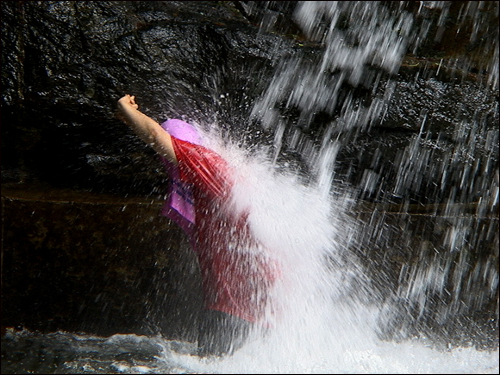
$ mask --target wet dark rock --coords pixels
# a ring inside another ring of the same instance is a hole
[[[413,337],[428,339],[440,349],[458,346],[473,346],[482,350],[498,349],[498,284],[496,280],[499,252],[498,215],[487,216],[477,215],[477,205],[462,207],[451,205],[437,205],[414,207],[403,207],[395,205],[376,205],[359,209],[355,216],[360,225],[359,237],[359,248],[353,249],[369,273],[372,287],[370,298],[385,309],[381,315],[380,334],[384,339],[403,340]],[[461,234],[457,239],[450,235],[455,231]]]
[[[402,68],[400,74],[390,81],[390,99],[386,102],[380,116],[367,124],[356,126],[346,129],[333,130],[334,138],[339,139],[341,146],[336,162],[335,176],[339,185],[347,185],[358,189],[360,199],[380,203],[385,202],[400,203],[407,201],[424,205],[450,202],[457,203],[477,203],[486,191],[495,191],[498,182],[494,170],[498,168],[498,124],[499,120],[498,90],[486,89],[482,83],[477,81],[464,81],[456,77],[449,77],[443,81],[436,78],[436,69],[420,68]],[[306,138],[320,148],[327,128],[337,123],[342,114],[336,111],[331,114],[324,112],[316,113],[306,129],[301,129]],[[291,123],[285,134],[285,140],[292,139],[295,128],[300,128],[300,111],[288,108],[283,104],[279,113]],[[345,88],[358,108],[368,109],[373,102],[366,90]],[[286,140],[282,150],[290,154],[296,151]],[[496,213],[498,205],[492,205],[489,209]],[[470,182],[466,185],[462,184],[463,179]]]
[[[9,2],[2,5],[2,173],[9,181],[40,180],[61,186],[137,194],[156,194],[155,188],[165,182],[158,179],[158,167],[149,151],[113,116],[116,100],[126,93],[135,94],[144,112],[160,121],[174,116],[209,124],[216,117],[221,124],[244,117],[244,104],[257,94],[275,59],[287,51],[291,42],[276,35],[261,33],[228,4],[208,2]],[[234,98],[234,108],[221,108],[219,94],[231,92]],[[120,163],[126,170],[115,167]]]
[[[114,117],[115,101],[125,93],[135,94],[143,111],[159,121],[172,117],[194,120],[207,126],[216,121],[221,128],[239,134],[257,126],[248,119],[251,105],[267,85],[278,61],[285,56],[303,55],[313,63],[320,57],[321,45],[301,35],[294,22],[295,2],[57,2],[13,2],[2,3],[2,91],[1,99],[2,135],[2,179],[7,182],[41,181],[57,186],[111,193],[160,197],[164,192],[165,178],[161,165],[151,151]],[[409,57],[396,78],[393,95],[381,119],[376,119],[365,134],[342,134],[344,147],[339,154],[339,174],[344,182],[362,189],[360,197],[366,199],[390,199],[363,190],[363,176],[379,152],[391,158],[374,161],[390,171],[399,168],[394,150],[404,150],[419,131],[425,115],[425,136],[439,140],[439,147],[455,147],[459,142],[451,138],[459,119],[475,117],[486,122],[486,131],[491,131],[498,122],[498,91],[483,90],[482,75],[463,83],[463,71],[452,64],[451,51],[443,62],[436,57],[439,46],[427,44],[425,57]],[[360,87],[346,87],[334,114],[316,113],[305,132],[315,141],[320,142],[324,127],[336,118],[344,100],[351,98],[362,106],[370,104],[375,83],[382,87],[389,77],[380,71],[368,69]],[[433,196],[424,187],[419,191],[399,190],[397,199],[410,199],[426,204],[440,201],[443,195]],[[437,22],[432,9],[417,7],[410,1],[406,10],[418,13],[417,25],[427,19]],[[288,107],[283,114],[292,130],[302,114],[290,115],[293,109]],[[495,20],[487,18],[488,12],[481,11],[482,22],[477,37],[487,33],[484,25],[494,24]],[[450,4],[450,20],[457,19],[456,4]],[[441,46],[456,42],[445,32]],[[425,178],[429,184],[436,184],[436,176],[428,173]],[[398,190],[395,186],[381,185],[376,190]],[[497,152],[493,150],[489,156],[498,161]],[[366,151],[358,157],[353,154],[362,148]],[[462,57],[472,60],[461,48]],[[457,27],[453,22],[444,29]],[[473,30],[464,26],[469,36]]]
[[[3,225],[2,254],[2,325],[48,332],[60,330],[108,335],[116,333],[154,334],[161,333],[169,337],[190,340],[196,340],[194,328],[201,305],[200,279],[196,261],[183,234],[173,223],[159,215],[161,202],[136,199],[128,199],[64,190],[50,190],[42,186],[33,191],[2,187],[2,213],[6,219]]]

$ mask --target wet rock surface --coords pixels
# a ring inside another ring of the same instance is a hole
[[[236,134],[255,132],[259,125],[249,121],[250,107],[266,86],[280,57],[307,54],[313,63],[322,47],[306,40],[295,39],[279,34],[289,32],[285,25],[293,25],[293,4],[249,8],[242,2],[48,2],[8,2],[2,5],[2,177],[5,182],[40,181],[57,186],[111,193],[158,196],[163,193],[164,179],[161,168],[151,151],[114,117],[115,101],[125,93],[135,94],[144,112],[159,121],[172,117],[179,117],[208,125],[216,121],[220,127]],[[424,116],[425,125],[420,138],[429,144],[432,161],[439,171],[441,155],[437,150],[464,146],[456,135],[461,119],[475,119],[482,128],[476,135],[492,164],[498,165],[498,151],[494,137],[498,137],[498,90],[484,90],[480,74],[463,83],[463,71],[452,65],[452,60],[410,59],[401,68],[394,82],[392,97],[380,121],[373,123],[368,131],[345,131],[342,135],[344,147],[338,155],[339,173],[344,182],[361,188],[365,197],[377,198],[362,185],[365,170],[396,172],[401,162],[394,150],[401,151],[419,134]],[[392,186],[389,178],[376,185],[377,190],[392,191],[402,199],[409,198],[426,204],[443,201],[439,194],[429,194],[427,185],[437,184],[440,176],[424,170],[427,184],[413,188]],[[370,102],[373,86],[382,87],[387,75],[367,70],[363,85],[356,88],[345,86],[344,99],[359,101],[360,108]],[[334,119],[336,114],[317,113],[304,131],[314,142],[321,142],[324,127]],[[263,14],[274,14],[265,32],[256,22]],[[286,110],[291,130],[300,125],[292,111]],[[255,140],[260,142],[272,139],[271,135]],[[384,154],[384,159],[377,160],[377,153]],[[457,161],[466,164],[468,159],[462,158]],[[370,168],[374,163],[382,166]]]
[[[498,298],[497,274],[499,241],[498,218],[493,215],[488,217],[476,215],[477,205],[462,207],[447,205],[424,206],[409,208],[388,205],[361,209],[355,214],[360,226],[359,248],[352,249],[371,272],[372,298],[384,306],[380,328],[382,337],[397,340],[419,337],[428,339],[438,347],[446,349],[457,346],[474,346],[481,349],[493,349],[498,347]],[[463,234],[457,239],[451,235],[455,231]]]
[[[162,203],[141,199],[128,199],[64,190],[42,189],[31,191],[6,188],[2,186],[2,209],[5,220],[3,225],[2,294],[2,326],[35,329],[46,333],[60,330],[92,333],[105,336],[117,333],[155,334],[161,332],[170,337],[192,340],[195,333],[189,329],[195,324],[201,304],[199,271],[194,257],[182,232],[170,221],[158,215]]]
[[[159,121],[176,117],[210,126],[213,122],[230,135],[245,137],[245,142],[273,146],[273,136],[249,119],[252,105],[266,87],[282,57],[302,55],[314,63],[322,51],[321,43],[304,35],[292,19],[296,2],[153,2],[10,1],[1,3],[2,81],[1,108],[2,220],[2,324],[46,330],[66,329],[99,333],[164,331],[185,338],[200,305],[192,259],[185,259],[180,232],[158,214],[167,181],[159,159],[114,117],[116,99],[126,93],[135,94],[143,112]],[[362,214],[360,220],[389,230],[365,240],[376,248],[376,257],[395,286],[401,270],[429,248],[439,249],[449,227],[463,229],[468,226],[454,218],[436,235],[433,216],[470,215],[469,227],[479,231],[488,228],[486,237],[466,242],[473,260],[479,249],[489,249],[483,259],[498,262],[498,212],[493,193],[498,190],[498,88],[487,86],[490,66],[480,59],[498,34],[498,17],[487,18],[493,9],[474,10],[464,5],[481,25],[472,39],[472,25],[461,25],[468,33],[458,35],[453,21],[464,2],[450,2],[450,22],[438,26],[439,16],[408,1],[408,11],[420,12],[418,22],[428,18],[433,33],[442,33],[439,43],[430,38],[404,60],[400,69],[392,75],[368,69],[359,87],[345,86],[337,111],[315,113],[306,129],[301,125],[302,113],[281,105],[279,114],[287,120],[290,134],[298,128],[314,144],[320,144],[326,127],[338,117],[343,101],[350,99],[368,108],[374,97],[373,85],[391,82],[392,94],[381,117],[364,128],[339,132],[344,142],[336,160],[336,181],[355,189],[361,202],[402,204],[395,212],[408,214],[405,204],[414,204],[412,213],[425,207],[429,218],[426,225],[377,214]],[[309,174],[307,164],[285,142],[281,157],[292,161]],[[480,305],[494,311],[498,284]],[[399,229],[410,226],[412,236],[401,244]],[[430,205],[449,203],[449,207],[434,213]],[[471,205],[472,209],[452,211],[461,204]],[[386,242],[370,243],[375,238],[391,238]],[[368,256],[367,249],[358,249],[359,257]],[[442,262],[455,262],[454,253]],[[165,241],[173,248],[165,254]],[[384,264],[388,250],[392,260]]]
[[[158,172],[147,149],[113,116],[116,100],[126,93],[135,94],[143,111],[159,121],[175,116],[202,122],[212,121],[221,114],[219,98],[220,93],[232,92],[236,101],[249,85],[249,75],[253,75],[250,91],[258,89],[260,75],[264,76],[271,64],[290,42],[274,35],[258,33],[258,29],[249,25],[229,4],[224,5],[208,2],[106,2],[92,3],[70,2],[13,2],[2,5],[2,87],[2,164],[4,179],[10,181],[35,179],[66,187],[99,189],[114,193],[147,194],[154,192]],[[245,71],[241,67],[244,60]]]

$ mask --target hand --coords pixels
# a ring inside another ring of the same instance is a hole
[[[139,110],[138,109],[138,105],[135,101],[135,96],[131,96],[127,94],[118,100],[118,103],[117,110],[115,113],[115,118],[116,118],[124,122],[126,122],[126,113],[131,109]]]
[[[127,94],[118,100],[118,106],[120,110],[123,110],[127,108],[127,107],[131,107],[137,110],[138,108],[138,104],[136,104],[135,100],[135,96],[131,96]]]

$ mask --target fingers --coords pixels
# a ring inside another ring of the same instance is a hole
[[[135,96],[132,96],[128,94],[127,94],[123,96],[118,100],[121,101],[125,101],[130,102],[135,100]]]
[[[118,102],[123,104],[121,105],[128,105],[136,109],[138,109],[139,106],[138,105],[135,101],[135,96],[132,96],[128,94],[125,94]]]
[[[135,96],[131,96],[130,99],[130,104],[136,109],[138,109],[138,105],[135,101]]]

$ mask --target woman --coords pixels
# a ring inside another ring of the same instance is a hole
[[[200,355],[231,353],[242,345],[252,325],[264,323],[266,311],[270,308],[269,292],[276,279],[277,267],[252,233],[248,221],[248,211],[236,211],[231,203],[232,188],[235,182],[232,167],[218,154],[202,145],[201,139],[193,126],[179,120],[170,120],[161,125],[138,110],[134,96],[126,95],[117,102],[121,119],[134,130],[141,139],[151,146],[164,160],[172,180],[169,199],[163,213],[179,224],[189,237],[191,245],[197,256],[201,272],[206,313],[200,318],[198,346]]]

